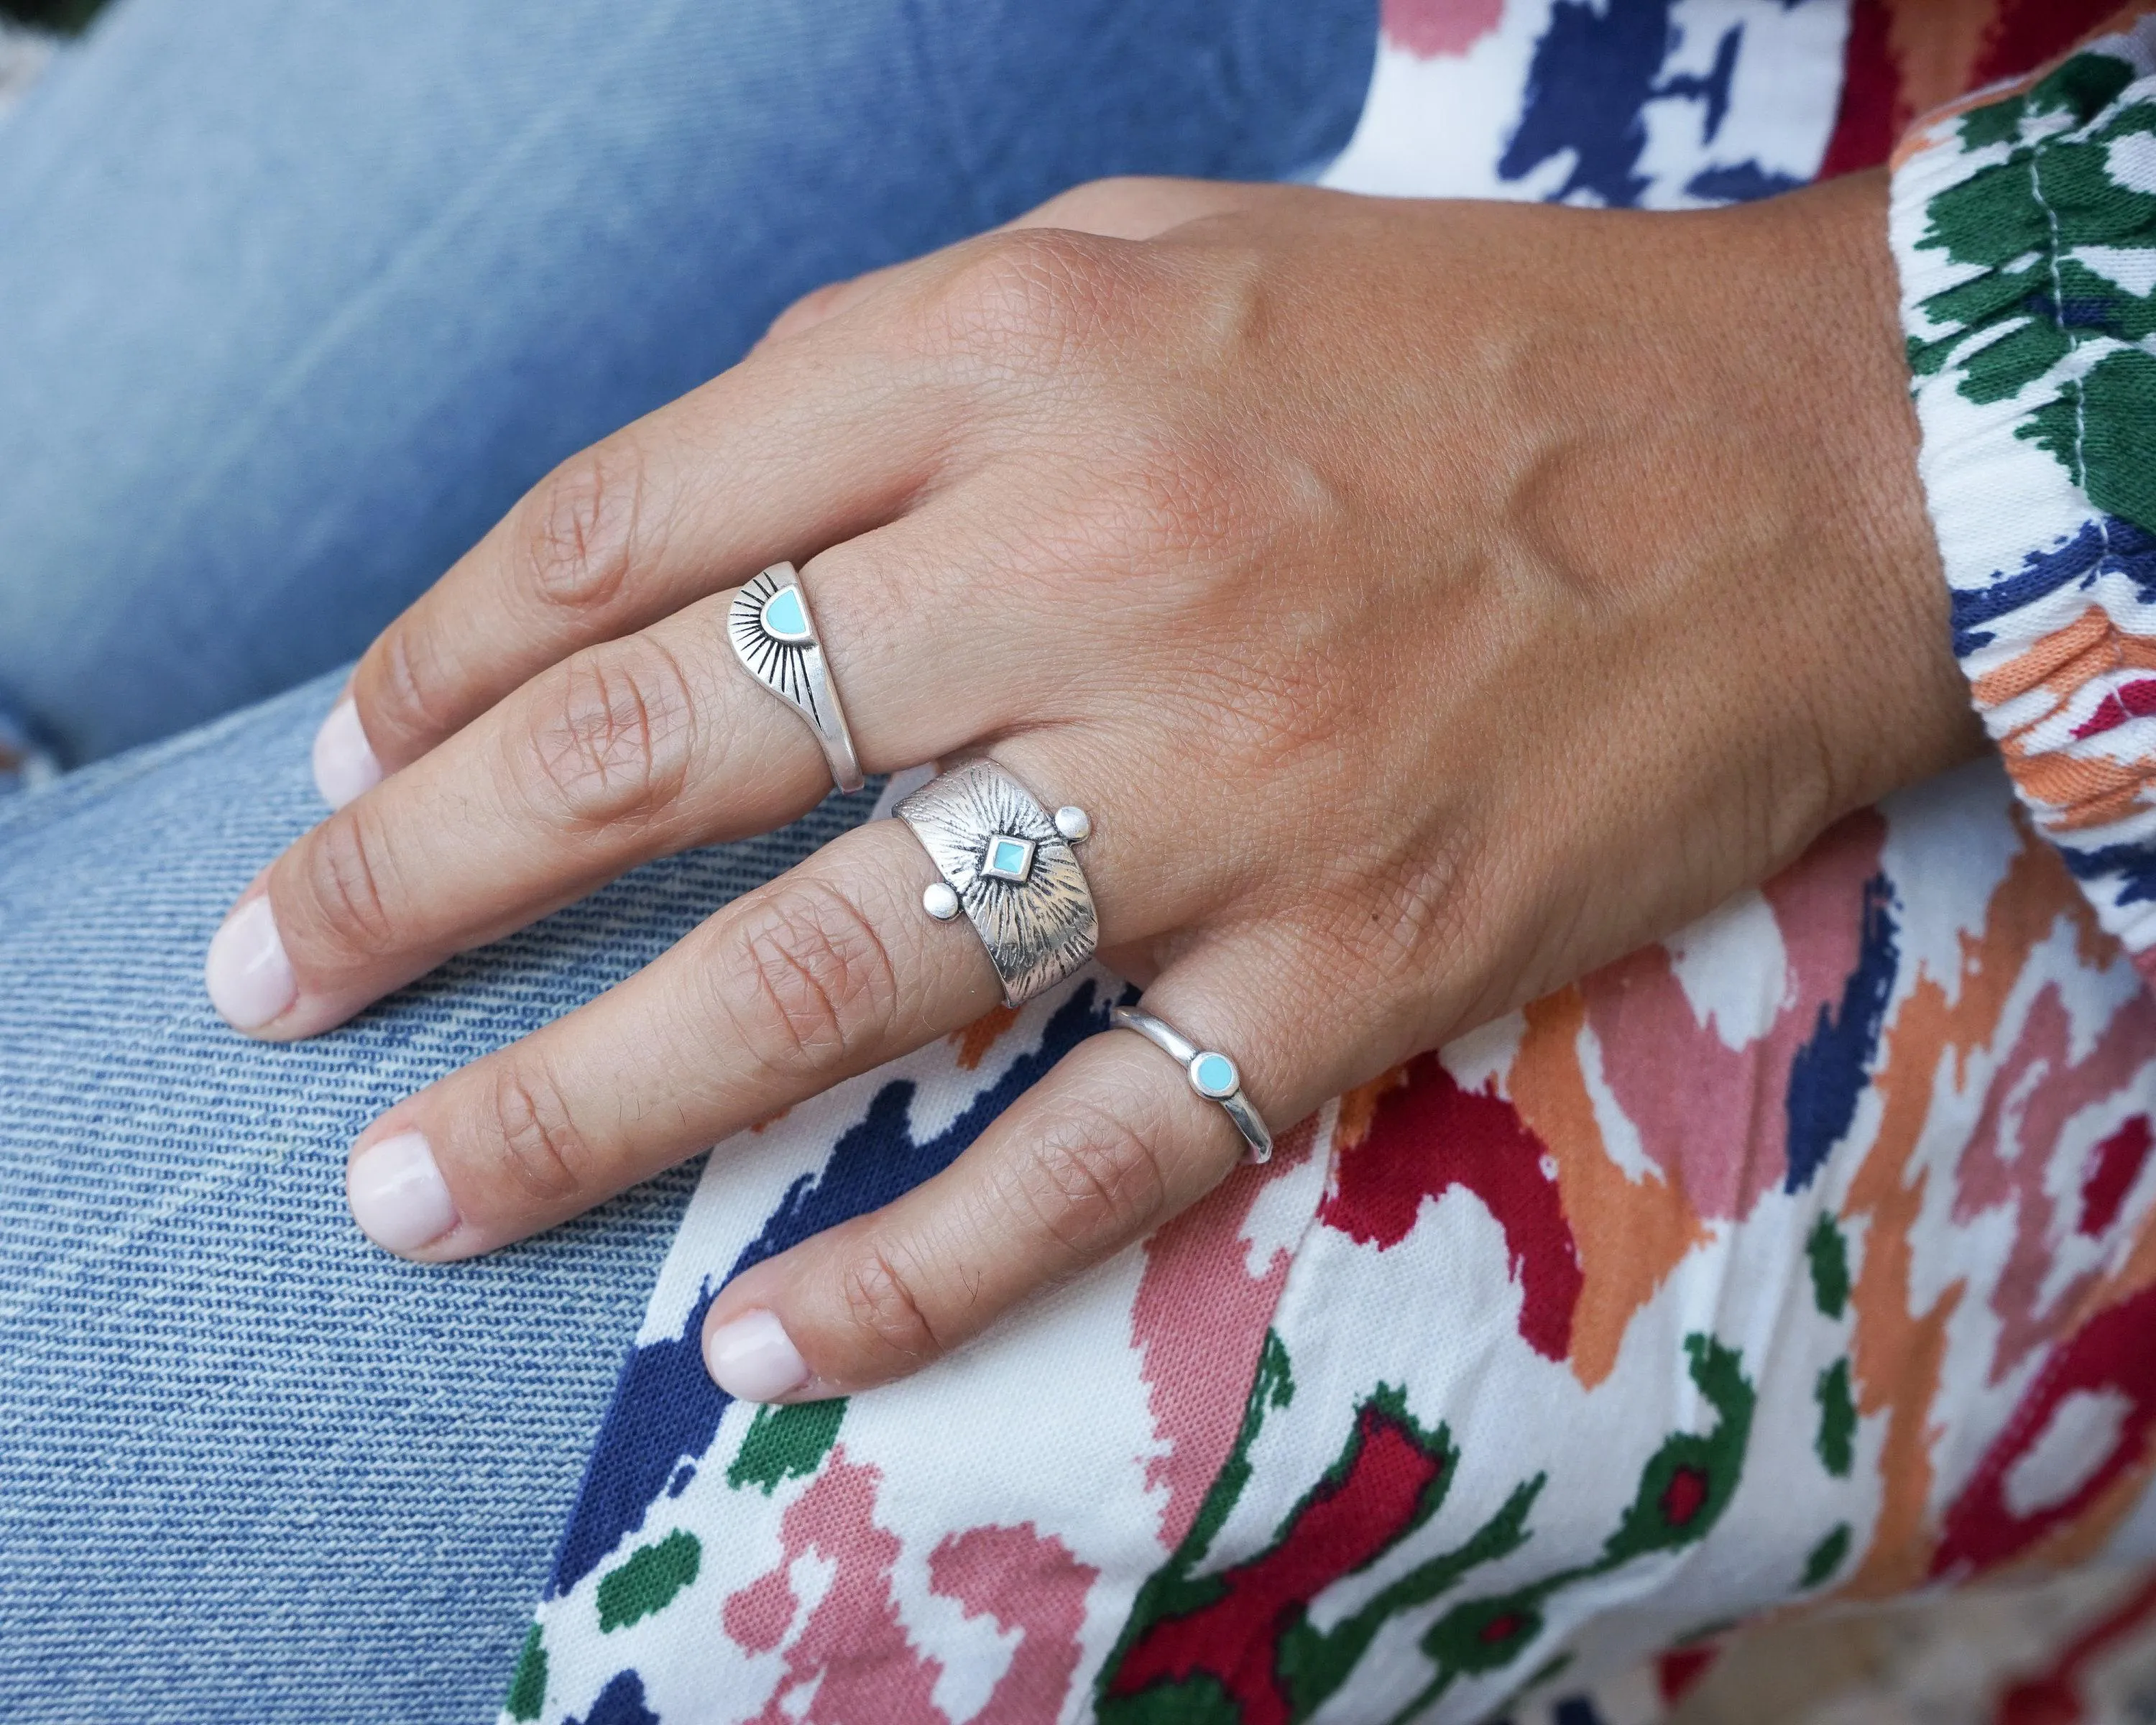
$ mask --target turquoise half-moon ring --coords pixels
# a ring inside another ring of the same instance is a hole
[[[727,634],[737,655],[752,677],[805,718],[823,750],[837,790],[848,793],[862,788],[865,778],[797,570],[790,562],[767,567],[736,593],[728,610]]]
[[[1117,1004],[1111,1011],[1111,1027],[1132,1030],[1152,1043],[1183,1066],[1189,1086],[1196,1094],[1220,1106],[1246,1142],[1245,1162],[1261,1163],[1270,1160],[1273,1147],[1271,1135],[1263,1119],[1241,1093],[1240,1073],[1234,1061],[1226,1055],[1199,1047],[1158,1016],[1138,1008]]]

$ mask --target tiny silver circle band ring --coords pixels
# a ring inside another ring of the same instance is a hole
[[[1269,1161],[1273,1149],[1272,1137],[1264,1121],[1241,1093],[1240,1072],[1233,1060],[1222,1053],[1201,1049],[1160,1018],[1139,1008],[1118,1005],[1111,1011],[1111,1027],[1132,1030],[1147,1040],[1182,1065],[1192,1090],[1202,1098],[1218,1103],[1246,1142],[1245,1162],[1260,1164]]]
[[[729,608],[726,632],[742,665],[762,685],[793,708],[806,720],[824,751],[834,785],[841,793],[860,790],[865,782],[836,687],[833,681],[798,572],[791,562],[778,562],[765,569],[737,593]]]
[[[936,921],[950,922],[963,912],[982,941],[1002,983],[1005,1004],[1015,1008],[1070,976],[1094,957],[1099,929],[1092,896],[1073,848],[1091,834],[1091,819],[1074,804],[1050,813],[1020,782],[991,758],[976,756],[951,768],[897,803],[893,812],[918,838],[942,876],[922,894],[923,908]]]

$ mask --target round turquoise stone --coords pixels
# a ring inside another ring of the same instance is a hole
[[[1240,1083],[1237,1070],[1231,1060],[1220,1053],[1208,1051],[1199,1054],[1189,1067],[1190,1081],[1199,1095],[1218,1101],[1235,1094]]]
[[[793,644],[805,644],[814,638],[798,588],[787,586],[776,591],[765,602],[760,616],[764,631],[780,641]]]

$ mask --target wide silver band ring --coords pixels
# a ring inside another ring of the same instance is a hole
[[[921,842],[942,877],[922,895],[928,914],[947,922],[963,911],[983,942],[1001,981],[1006,1005],[1016,1007],[1068,977],[1091,959],[1098,943],[1097,918],[1088,885],[1072,847],[1091,834],[1091,820],[1075,805],[1050,813],[1019,780],[990,758],[978,757],[952,767],[899,803],[894,811]]]
[[[737,592],[728,610],[727,635],[739,660],[756,680],[796,710],[806,720],[824,751],[836,789],[848,793],[862,788],[865,780],[844,714],[815,629],[805,590],[792,562],[779,562],[765,569]]]
[[[1118,1005],[1111,1009],[1111,1026],[1135,1031],[1181,1064],[1191,1088],[1198,1096],[1218,1104],[1224,1111],[1246,1142],[1245,1162],[1258,1163],[1269,1161],[1274,1142],[1264,1121],[1241,1093],[1240,1072],[1233,1060],[1222,1053],[1201,1049],[1162,1019],[1139,1008]]]

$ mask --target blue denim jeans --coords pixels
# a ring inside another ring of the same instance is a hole
[[[1361,109],[1376,45],[1376,0],[651,0],[628,8],[588,0],[125,0],[82,51],[67,55],[0,131],[0,702],[74,763],[180,730],[343,663],[558,459],[725,368],[801,292],[976,233],[1083,179],[1127,172],[1277,179],[1318,165],[1344,145]]]
[[[721,367],[797,292],[1001,219],[1075,180],[1122,170],[1265,177],[1293,173],[1346,140],[1363,98],[1376,25],[1368,0],[658,0],[641,8],[418,0],[132,0],[0,130],[0,676],[18,710],[76,760],[176,731],[345,659],[553,460]],[[351,1136],[395,1098],[585,999],[866,812],[867,796],[835,800],[784,834],[671,860],[425,980],[325,1039],[290,1048],[245,1043],[214,1020],[198,979],[208,934],[254,872],[318,816],[306,752],[335,676],[0,803],[0,1718],[10,1721],[447,1721],[486,1717],[498,1702],[608,1390],[688,1186],[686,1170],[485,1261],[419,1271],[366,1245],[343,1213],[341,1163]]]

